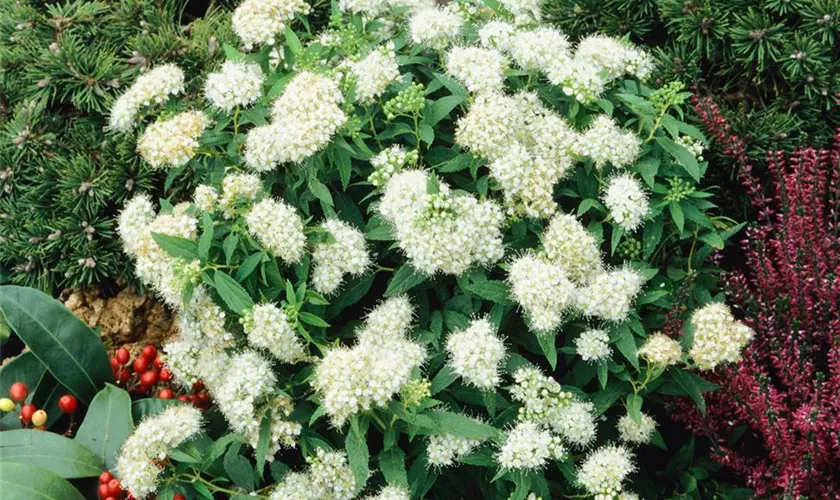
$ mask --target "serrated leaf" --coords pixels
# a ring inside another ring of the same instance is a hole
[[[626,324],[622,324],[614,331],[616,347],[638,372],[639,366],[637,348],[632,332]]]
[[[197,247],[197,253],[200,258],[206,261],[208,258],[214,235],[214,224],[210,215],[206,213],[203,216],[202,225],[203,231],[200,237]]]
[[[298,317],[301,321],[305,323],[313,326],[323,328],[327,328],[331,326],[328,323],[318,316],[308,312],[299,312]]]
[[[626,406],[628,414],[631,418],[637,425],[641,425],[641,410],[643,403],[643,399],[640,395],[636,394],[628,394],[626,398]]]
[[[426,281],[427,277],[425,274],[415,269],[409,264],[404,264],[395,272],[388,284],[385,294],[386,298],[402,294],[407,292]]]
[[[430,127],[435,125],[450,114],[454,109],[464,101],[465,97],[460,95],[450,95],[441,98],[433,102],[429,107],[429,111],[424,118],[424,120]],[[431,141],[427,141],[429,144]]]
[[[254,302],[243,287],[233,278],[221,271],[216,271],[214,279],[214,284],[219,295],[228,307],[234,312],[241,315],[254,307]]]
[[[701,177],[700,168],[696,158],[687,148],[666,137],[661,136],[656,138],[657,143],[666,151],[672,155],[677,161],[695,181],[699,182]]]
[[[358,421],[358,417],[352,417],[350,430],[345,440],[345,449],[347,453],[349,464],[355,479],[355,494],[364,489],[370,475],[369,464],[370,455],[367,443],[366,434],[362,429]]]
[[[184,238],[153,232],[152,235],[153,240],[165,251],[170,255],[190,261],[198,259],[198,246],[196,242]]]
[[[407,472],[405,466],[405,454],[399,447],[395,446],[383,451],[379,455],[379,468],[389,485],[403,486],[407,488],[408,484]]]
[[[557,360],[556,337],[555,333],[537,333],[536,338],[552,369],[556,369]]]
[[[669,211],[673,220],[677,226],[680,233],[682,233],[684,229],[684,215],[679,203],[672,200],[668,205]]]
[[[262,261],[268,256],[263,252],[258,252],[247,257],[238,268],[236,274],[236,281],[241,282],[248,278]]]

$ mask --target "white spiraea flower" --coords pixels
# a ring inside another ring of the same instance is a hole
[[[158,490],[157,477],[162,471],[157,462],[166,458],[170,451],[201,431],[202,420],[201,411],[189,405],[176,405],[168,407],[156,416],[144,419],[122,445],[116,464],[115,472],[121,481],[122,487],[138,499],[144,499]]]
[[[231,61],[225,61],[218,72],[211,73],[207,77],[204,88],[205,96],[215,106],[228,112],[239,106],[249,106],[258,100],[262,94],[262,87],[264,76],[259,65],[255,63],[238,63]]]
[[[703,152],[705,151],[705,147],[702,141],[695,139],[687,135],[683,135],[676,141],[690,151],[692,155],[700,162],[704,161]]]
[[[740,321],[735,320],[728,306],[722,303],[713,303],[696,310],[691,317],[691,323],[693,330],[693,340],[688,355],[701,370],[714,370],[720,363],[735,363],[741,360],[741,352],[754,337],[754,331]]]
[[[400,74],[393,43],[389,42],[388,44],[378,47],[371,51],[363,58],[356,62],[348,63],[355,82],[355,94],[358,101],[363,104],[371,104],[381,95],[385,92],[391,83],[397,80]]]
[[[549,427],[555,432],[560,434],[569,442],[578,447],[585,447],[591,444],[595,439],[597,431],[595,411],[594,405],[590,402],[573,400],[564,405],[558,405],[555,411],[556,417],[548,423]]]
[[[492,161],[504,157],[507,153],[512,142],[516,140],[515,135],[526,129],[525,116],[515,98],[499,93],[477,95],[464,116],[458,119],[455,138],[457,144],[474,154]]]
[[[389,179],[408,165],[416,163],[419,156],[417,150],[408,151],[402,146],[396,144],[385,149],[380,152],[370,160],[371,164],[374,168],[374,172],[368,178],[372,185],[378,188],[384,186]]]
[[[479,39],[482,46],[486,48],[498,50],[506,54],[510,49],[513,36],[516,30],[515,26],[505,21],[491,20],[482,26],[479,30]]]
[[[550,67],[547,71],[547,75],[550,82],[555,85],[560,86],[565,94],[573,97],[578,101],[585,104],[593,102],[604,92],[606,84],[598,67],[588,62],[575,59],[565,59],[552,62]]]
[[[632,164],[638,157],[640,153],[641,141],[634,133],[622,130],[608,115],[599,115],[590,125],[584,133],[579,136],[574,148],[575,153],[588,158],[592,160],[598,169],[603,169],[608,163],[617,168],[623,168]]]
[[[284,32],[287,23],[291,21],[299,14],[309,14],[310,6],[304,0],[244,0],[234,11],[231,19],[233,28],[242,41],[245,48],[249,50],[256,45],[273,45],[275,41],[275,36]]]
[[[482,441],[478,439],[465,438],[447,434],[429,436],[426,450],[429,464],[438,467],[444,467],[453,465],[458,459],[471,453],[474,449],[480,445]]]
[[[519,422],[505,433],[504,439],[496,459],[502,468],[514,470],[532,470],[544,467],[550,459],[562,459],[565,455],[565,450],[559,437],[555,436],[548,430],[532,422]]]
[[[123,248],[128,255],[135,256],[143,249],[148,240],[146,236],[149,224],[155,219],[156,213],[149,196],[145,194],[137,194],[131,200],[126,203],[117,220],[117,229],[123,244]]]
[[[497,261],[503,256],[501,228],[504,218],[500,207],[491,200],[480,201],[471,195],[453,193],[448,185],[441,182],[437,193],[428,193],[429,173],[417,170],[408,170],[393,176],[386,185],[378,208],[384,219],[392,225],[399,245],[416,269],[430,275],[440,272],[456,275],[461,274],[473,265],[488,265]]]
[[[525,24],[541,20],[541,11],[543,0],[500,0],[501,5],[508,11],[513,14],[517,24]]]
[[[515,63],[522,69],[526,71],[534,71],[547,72],[560,62],[568,58],[568,39],[560,32],[554,29],[546,27],[542,27],[532,30],[518,31],[513,34],[510,47],[510,54]]]
[[[412,40],[415,44],[424,45],[436,50],[443,50],[458,36],[464,21],[462,17],[452,9],[437,7],[427,7],[414,10],[409,19],[409,32]]]
[[[516,258],[511,262],[508,272],[508,280],[511,286],[511,294],[514,299],[524,310],[530,321],[530,325],[537,333],[547,333],[556,329],[561,323],[565,313],[573,300],[575,290],[574,286],[568,279],[562,268],[543,257],[527,253]]]
[[[363,233],[349,224],[338,219],[328,219],[321,226],[327,233],[332,241],[316,244],[312,253],[313,271],[312,278],[313,286],[320,294],[331,294],[338,290],[346,273],[356,277],[362,275],[371,263]]]
[[[410,493],[408,489],[402,486],[389,485],[382,488],[377,494],[366,497],[367,500],[410,500]]]
[[[172,95],[183,93],[185,88],[185,79],[183,71],[177,66],[173,64],[163,64],[138,77],[134,84],[121,96],[117,100],[112,107],[109,122],[109,128],[121,132],[129,132],[136,127],[137,116],[142,108],[150,105],[163,103]]]
[[[304,348],[286,312],[273,304],[267,303],[257,305],[242,318],[244,330],[250,344],[257,348],[267,350],[277,359],[283,362],[292,363],[299,361],[305,354]]]
[[[597,362],[603,361],[609,358],[611,354],[611,349],[609,345],[609,336],[604,330],[592,329],[583,332],[575,341],[576,351],[584,361]]]
[[[387,0],[339,0],[339,9],[344,12],[359,13],[367,15],[369,17],[375,17],[387,10],[388,6]]]
[[[665,366],[670,366],[678,364],[681,360],[682,356],[682,349],[679,343],[662,332],[656,332],[649,336],[641,348],[637,351],[638,355],[649,363]]]
[[[255,204],[245,216],[249,232],[255,236],[273,255],[290,264],[297,263],[302,256],[306,245],[306,238],[303,231],[303,220],[294,208],[281,200],[273,198],[267,198]]]
[[[622,268],[603,272],[593,278],[590,284],[577,290],[576,303],[577,307],[584,315],[618,323],[625,319],[630,311],[633,301],[640,292],[645,278],[635,270],[628,268]]]
[[[305,473],[293,472],[284,476],[283,481],[274,488],[269,496],[269,500],[286,500],[290,499],[309,500],[350,500],[354,497],[355,481],[353,473],[348,464],[347,457],[344,452],[335,451],[329,452],[317,447],[315,456],[308,457],[309,468]]]
[[[446,57],[446,69],[449,74],[463,83],[470,92],[475,93],[500,92],[504,84],[504,72],[507,66],[507,61],[504,55],[497,50],[478,47],[467,47],[459,46],[451,48]]]
[[[542,236],[542,245],[549,260],[557,264],[563,269],[570,280],[579,285],[585,284],[595,275],[599,274],[603,267],[600,250],[596,238],[581,223],[573,214],[558,214],[552,218]]]
[[[622,490],[622,484],[625,480],[636,468],[633,462],[633,455],[630,450],[624,447],[612,445],[606,445],[589,454],[585,460],[578,466],[578,483],[591,495],[600,500],[609,500],[615,498]]]
[[[630,75],[643,80],[647,78],[653,69],[653,62],[650,56],[643,51],[619,40],[602,35],[591,35],[580,41],[575,52],[575,59],[591,64],[597,68],[599,72],[603,72],[608,80],[613,80],[623,75]]]
[[[158,120],[147,128],[137,142],[137,152],[153,167],[158,168],[166,166],[171,167],[179,167],[187,164],[194,154],[199,145],[198,138],[209,124],[210,120],[203,112],[195,111],[187,111],[165,120]]]
[[[193,196],[193,203],[200,211],[211,213],[215,211],[219,200],[219,195],[217,190],[209,185],[203,184],[198,186],[197,186]]]
[[[627,231],[633,231],[639,227],[649,212],[649,206],[647,194],[637,179],[632,174],[620,174],[612,177],[602,195],[602,201],[609,211],[612,218],[618,225]]]
[[[501,380],[500,373],[501,364],[505,356],[505,348],[502,339],[498,337],[493,326],[488,319],[484,318],[472,321],[468,328],[454,333],[449,336],[446,343],[450,364],[454,372],[468,383],[482,390],[491,390],[498,386]]]
[[[264,193],[263,183],[260,177],[254,174],[234,173],[227,173],[222,181],[221,192],[218,204],[226,218],[230,218],[236,215],[242,209],[246,209]]]
[[[341,427],[353,414],[385,405],[410,380],[412,371],[421,365],[426,356],[424,347],[406,337],[413,311],[405,297],[395,297],[384,302],[371,312],[364,325],[357,331],[358,341],[354,347],[339,347],[329,350],[315,369],[315,377],[311,384],[321,397],[321,403],[334,426]]]
[[[641,413],[640,417],[640,422],[637,422],[628,414],[623,415],[617,423],[617,428],[619,432],[619,436],[622,441],[635,444],[645,444],[650,443],[657,425],[656,421],[651,417],[645,413]]]

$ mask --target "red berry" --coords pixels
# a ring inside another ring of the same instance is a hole
[[[107,482],[106,484],[100,484],[98,490],[98,494],[99,498],[105,500],[109,498],[110,497],[109,490]]]
[[[60,398],[59,402],[59,406],[62,411],[70,415],[72,415],[77,411],[78,407],[78,401],[74,396],[70,395],[65,395]]]
[[[11,399],[16,402],[21,403],[25,401],[28,395],[28,388],[24,383],[20,382],[16,382],[11,386],[9,390],[9,394]]]
[[[193,384],[192,391],[196,393],[199,392],[205,388],[204,384],[200,379]]]
[[[160,370],[163,368],[164,364],[163,360],[159,357],[158,357],[154,359],[153,364],[153,368],[156,370]]]
[[[115,357],[111,357],[109,361],[112,369],[113,371],[117,371],[121,365]]]
[[[179,397],[178,395],[178,400],[182,402],[189,403],[190,401],[190,397],[186,395],[180,395]]]
[[[30,424],[33,416],[36,411],[36,407],[31,404],[27,404],[22,406],[20,413],[20,418],[22,422],[26,425]]]
[[[106,500],[117,500],[114,496],[110,496],[105,499]]]
[[[141,374],[147,371],[150,363],[148,359],[144,357],[139,357],[134,360],[133,366],[134,373]]]
[[[128,369],[129,368],[122,368],[119,374],[119,381],[122,383],[126,383],[129,379],[131,374],[130,373]]]
[[[167,389],[162,389],[159,393],[158,397],[161,399],[172,399],[174,395],[173,391],[171,389],[165,388]]]
[[[117,497],[118,496],[122,496],[122,492],[123,493],[119,479],[112,479],[107,484],[109,496]]]
[[[152,345],[148,345],[143,348],[142,352],[142,356],[147,358],[147,359],[151,361],[154,360],[157,354],[156,348]]]
[[[205,391],[202,391],[202,392],[198,394],[200,405],[204,407],[209,406],[210,402],[210,398],[209,394]]]
[[[183,494],[177,493],[173,495],[172,500],[186,500],[186,498]]]
[[[102,484],[106,484],[115,477],[113,475],[110,471],[105,471],[100,474],[99,479],[99,483]]]
[[[158,376],[157,372],[153,371],[146,371],[140,378],[140,383],[146,387],[150,387],[156,384],[158,380]]]
[[[129,362],[130,358],[130,354],[128,350],[124,347],[120,347],[116,353],[116,358],[120,365],[125,365]]]
[[[169,382],[172,378],[172,374],[170,370],[167,368],[163,368],[160,370],[160,374],[159,376],[161,381],[165,382]]]
[[[200,406],[200,399],[198,395],[193,395],[190,397],[191,403],[195,406]]]
[[[138,384],[134,389],[138,394],[144,394],[148,393],[149,389],[148,387],[142,385],[142,384]]]

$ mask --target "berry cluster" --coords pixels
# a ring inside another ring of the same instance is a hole
[[[26,403],[29,393],[28,387],[22,382],[16,382],[9,388],[9,398],[0,398],[0,412],[5,413],[17,412],[24,428],[31,426],[39,430],[46,430],[46,426],[48,419],[48,413],[42,409],[38,409],[34,404]],[[59,409],[71,416],[71,424],[70,429],[74,428],[73,416],[78,409],[78,401],[73,395],[64,395],[59,400]]]

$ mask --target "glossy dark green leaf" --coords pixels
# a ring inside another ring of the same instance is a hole
[[[176,399],[167,400],[156,398],[144,398],[133,402],[131,406],[131,414],[135,425],[139,424],[144,418],[155,416],[171,405],[186,404]]]
[[[108,382],[113,382],[113,376],[106,351],[98,335],[59,302],[38,290],[10,285],[0,287],[0,308],[10,326],[29,348],[33,355],[46,366],[54,378],[85,404],[89,404],[97,392]]]
[[[25,352],[20,354],[4,365],[0,369],[0,395],[8,395],[11,385],[17,382],[23,382],[29,389],[29,395],[26,402],[31,402],[40,389],[40,385],[48,373],[45,366],[30,352]],[[16,413],[4,414],[0,421],[0,425],[5,429],[14,429],[22,427],[20,421]]]
[[[229,308],[234,312],[241,315],[247,311],[254,307],[254,302],[244,288],[233,278],[224,272],[216,271],[214,281],[217,291],[222,299]]]
[[[36,498],[40,500],[85,500],[84,496],[69,482],[53,472],[45,468],[29,464],[0,461],[0,492],[2,492],[2,498],[11,500]]]
[[[555,333],[551,332],[549,333],[540,333],[536,334],[537,340],[552,369],[556,369],[557,360],[556,337]]]
[[[75,441],[85,446],[95,453],[106,465],[110,471],[115,467],[117,454],[124,441],[130,436],[134,428],[131,410],[132,410],[131,399],[127,392],[115,386],[108,384],[94,398],[81,425],[76,433]]]
[[[362,424],[361,425],[356,416],[351,419],[350,430],[345,439],[345,447],[348,457],[349,466],[353,472],[355,480],[355,490],[357,493],[364,489],[370,475],[369,464],[370,454],[367,443],[367,433]]]
[[[428,278],[425,274],[417,270],[408,264],[404,264],[395,272],[388,284],[385,294],[386,298],[402,294],[407,292],[424,282]]]
[[[64,478],[81,478],[98,476],[104,469],[105,465],[103,461],[85,446],[71,439],[55,433],[31,429],[20,429],[0,432],[0,462],[13,462],[43,467]]]
[[[699,165],[696,158],[687,148],[664,136],[656,137],[656,142],[666,151],[672,155],[677,161],[695,181],[699,182],[701,177]]]

